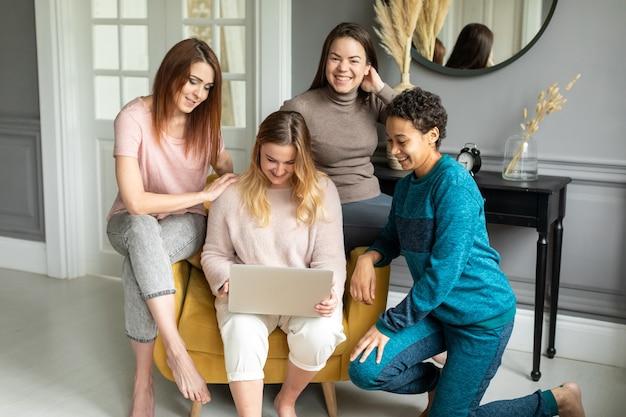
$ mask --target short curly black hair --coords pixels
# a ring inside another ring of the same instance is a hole
[[[416,86],[415,88],[404,91],[397,96],[388,104],[386,109],[388,117],[399,117],[406,120],[411,120],[415,128],[424,134],[436,126],[439,131],[439,138],[436,143],[437,150],[441,142],[446,136],[447,113],[441,102],[441,98],[436,94],[423,90]]]

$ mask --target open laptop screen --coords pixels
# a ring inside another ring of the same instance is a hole
[[[229,298],[229,312],[317,317],[314,306],[330,296],[333,272],[329,270],[306,268],[282,267],[259,265],[232,264],[230,269]]]

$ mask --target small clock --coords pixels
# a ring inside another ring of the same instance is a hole
[[[466,143],[464,147],[460,151],[456,159],[460,163],[473,175],[477,173],[481,166],[482,160],[481,162],[480,152],[477,147],[475,143]]]

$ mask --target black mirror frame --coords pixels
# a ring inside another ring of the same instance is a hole
[[[435,63],[423,57],[415,48],[411,48],[411,53],[412,59],[431,70],[445,75],[460,76],[464,77],[484,75],[502,68],[510,64],[525,54],[539,39],[546,29],[553,15],[559,0],[553,0],[552,5],[544,21],[542,26],[538,32],[528,44],[513,56],[493,66],[479,69],[473,69],[469,70],[465,69],[449,68]]]

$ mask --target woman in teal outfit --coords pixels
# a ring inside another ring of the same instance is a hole
[[[558,387],[516,399],[480,405],[481,399],[498,368],[513,327],[516,299],[505,275],[499,268],[500,256],[490,245],[485,224],[483,199],[474,180],[456,160],[439,152],[440,141],[446,136],[447,113],[437,95],[416,88],[402,93],[388,105],[386,127],[388,147],[404,169],[412,172],[398,182],[394,194],[389,221],[372,246],[359,259],[352,277],[350,293],[354,298],[367,304],[372,300],[375,283],[374,266],[386,265],[403,253],[414,282],[408,296],[395,307],[381,314],[379,321],[364,335],[351,354],[350,377],[355,384],[364,389],[410,394],[429,392],[429,406],[422,416],[439,417],[474,416],[540,416],[585,417],[578,384],[568,382]],[[447,350],[447,360],[443,370],[424,360]]]

